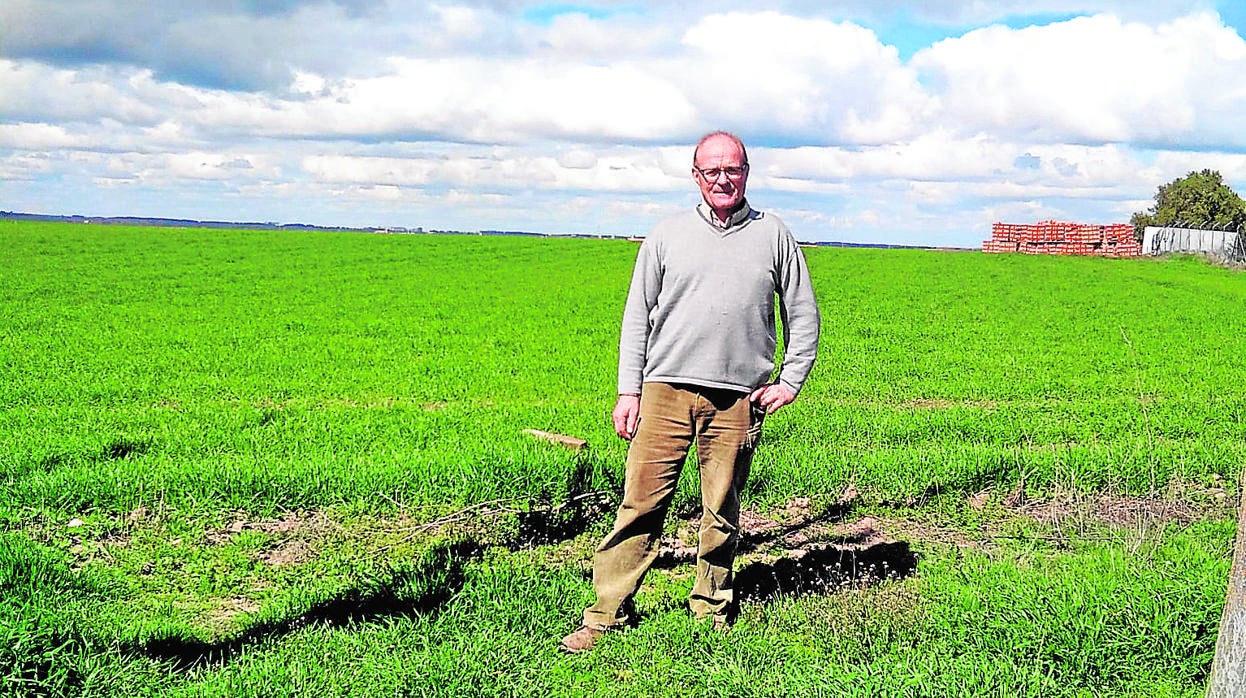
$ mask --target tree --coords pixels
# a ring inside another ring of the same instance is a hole
[[[1141,240],[1146,226],[1172,226],[1240,230],[1246,222],[1246,202],[1227,185],[1218,171],[1205,169],[1199,172],[1191,172],[1186,176],[1159,187],[1155,196],[1155,204],[1146,212],[1135,213],[1131,218],[1137,239]]]

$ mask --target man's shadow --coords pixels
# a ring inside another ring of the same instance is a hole
[[[887,579],[903,579],[911,576],[916,571],[917,557],[905,541],[875,543],[864,548],[840,547],[832,544],[811,547],[799,557],[783,557],[772,563],[758,561],[748,564],[736,573],[734,585],[738,600],[746,602],[760,603],[784,596],[799,596],[830,593],[838,590],[858,589],[875,585]]]
[[[734,585],[738,601],[759,603],[783,596],[801,596],[868,587],[889,579],[905,579],[915,574],[918,558],[906,541],[885,541],[870,524],[857,525],[847,532],[833,533],[817,531],[817,525],[842,523],[852,508],[851,501],[831,507],[817,516],[792,523],[767,525],[758,529],[742,531],[736,554],[774,551],[778,558],[771,561],[752,561],[736,571]],[[670,569],[695,562],[696,548],[677,546],[662,551],[652,567]]]

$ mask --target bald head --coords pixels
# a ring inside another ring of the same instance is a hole
[[[739,150],[742,158],[742,162],[747,166],[748,162],[746,149],[742,140],[734,134],[726,131],[719,130],[708,133],[700,138],[694,149],[693,158],[695,167],[697,164],[697,157],[703,145],[711,140],[724,139],[734,144]]]

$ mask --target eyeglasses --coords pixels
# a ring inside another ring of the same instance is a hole
[[[694,165],[693,169],[697,171],[703,178],[710,182],[717,181],[721,175],[725,174],[729,180],[738,180],[745,176],[749,166],[747,164],[737,167],[714,168],[710,169],[703,169]]]

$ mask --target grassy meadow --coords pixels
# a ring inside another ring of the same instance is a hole
[[[819,362],[797,402],[768,419],[744,502],[757,526],[737,567],[747,588],[738,624],[724,636],[691,621],[683,608],[693,572],[675,553],[651,572],[636,603],[642,621],[585,656],[563,656],[556,647],[591,600],[590,558],[617,505],[626,445],[610,431],[619,320],[637,245],[619,240],[134,228],[0,221],[0,696],[1201,696],[1224,599],[1246,441],[1246,275],[1187,257],[1129,260],[835,248],[806,250],[824,318]],[[672,541],[688,540],[685,521],[699,510],[695,468],[686,469],[669,526]],[[588,440],[581,452],[532,438],[530,428]]]

